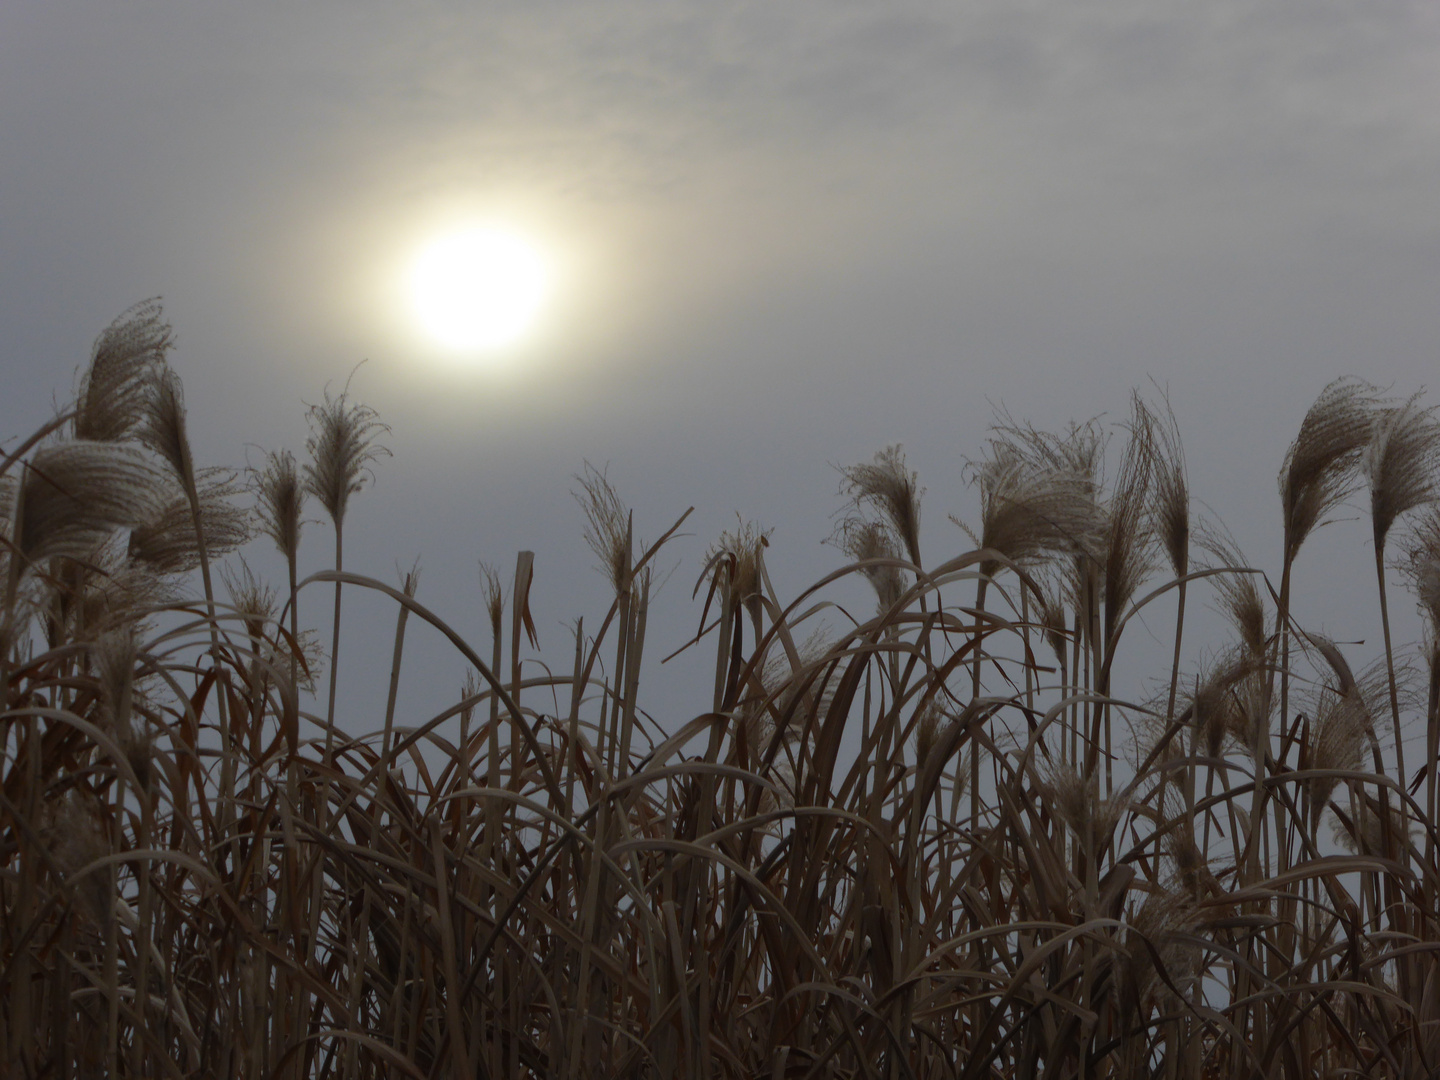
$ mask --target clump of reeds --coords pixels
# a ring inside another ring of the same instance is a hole
[[[312,409],[306,460],[276,450],[248,473],[248,484],[192,458],[170,327],[150,301],[100,334],[71,406],[0,459],[0,616],[0,1074],[12,1076],[479,1077],[1200,1077],[1426,1076],[1440,1068],[1436,746],[1440,746],[1440,525],[1435,513],[1437,429],[1415,399],[1396,405],[1358,381],[1332,384],[1303,419],[1282,471],[1278,588],[1219,528],[1191,522],[1188,474],[1169,404],[1136,397],[1114,440],[1098,420],[1052,435],[1000,416],[983,457],[960,470],[979,493],[974,541],[920,562],[920,479],[896,446],[843,471],[835,571],[794,598],[773,588],[771,535],[742,521],[694,564],[700,640],[713,635],[717,668],[688,714],[653,717],[643,708],[653,567],[679,523],[648,545],[606,473],[587,466],[577,479],[583,533],[612,592],[553,657],[541,651],[529,599],[544,583],[522,551],[512,580],[489,563],[453,625],[422,599],[415,570],[394,585],[345,569],[342,538],[388,429],[346,392]],[[1383,606],[1385,543],[1398,550],[1426,621],[1428,694],[1409,694],[1402,652],[1367,657],[1306,628],[1289,586],[1302,542],[1365,484]],[[387,597],[397,615],[382,655],[362,634],[345,640],[391,672],[382,728],[345,714],[340,682],[341,585]],[[1174,600],[1172,653],[1146,708],[1114,685],[1127,625]],[[414,621],[436,629],[466,670],[452,705],[417,715],[403,690]],[[307,497],[323,508],[335,545],[333,568],[299,579]],[[1213,641],[1185,628],[1186,586],[1202,581],[1224,617]],[[311,593],[334,586],[330,655],[317,655]],[[855,574],[877,593],[874,611],[848,612],[830,588]],[[1403,736],[1424,727],[1425,769],[1405,774]],[[487,649],[455,626],[480,625]]]

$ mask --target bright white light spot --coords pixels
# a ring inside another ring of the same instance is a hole
[[[445,236],[423,249],[413,266],[410,278],[411,299],[421,324],[440,344],[458,351],[488,351],[518,341],[532,325],[548,291],[545,261],[527,241],[503,230],[475,228]]]

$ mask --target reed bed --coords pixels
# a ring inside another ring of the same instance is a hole
[[[836,570],[794,598],[771,587],[765,534],[742,524],[694,567],[699,633],[689,642],[647,641],[654,566],[679,524],[645,547],[604,474],[579,476],[584,533],[614,590],[610,608],[576,623],[572,645],[535,665],[531,556],[482,574],[489,641],[469,642],[419,601],[414,573],[397,588],[344,568],[345,511],[385,452],[381,419],[343,394],[313,409],[306,457],[276,452],[245,474],[195,464],[164,316],[154,301],[127,312],[100,336],[72,406],[0,457],[4,590],[0,733],[0,1056],[10,1077],[732,1077],[979,1078],[1424,1077],[1440,1072],[1437,754],[1440,742],[1440,516],[1435,512],[1439,429],[1430,410],[1349,379],[1330,385],[1309,411],[1279,473],[1284,545],[1275,579],[1245,561],[1219,526],[1193,518],[1183,455],[1169,406],[1138,395],[1115,437],[1093,421],[1053,435],[1001,416],[967,472],[981,513],[943,558],[921,561],[921,486],[897,447],[842,472]],[[1291,616],[1291,571],[1308,537],[1345,501],[1368,498],[1386,651],[1369,669]],[[394,603],[390,692],[382,730],[358,736],[337,707],[337,683],[358,661],[345,653],[343,598],[363,589]],[[396,701],[409,627],[437,628],[473,674],[438,716],[402,715]],[[641,667],[680,647],[714,654],[713,674],[684,715],[653,718],[641,707]],[[1142,694],[1114,688],[1120,645],[1139,614],[1174,611],[1173,659]],[[1388,570],[1416,595],[1429,633],[1413,663],[1389,639]],[[299,580],[296,555],[317,512],[333,526],[334,568]],[[250,541],[275,545],[289,569],[284,583],[262,582],[234,552]],[[1224,636],[1199,644],[1184,636],[1197,597],[1226,614]],[[852,617],[833,599],[852,577],[874,589],[874,612]],[[329,647],[299,621],[325,594],[334,605]]]

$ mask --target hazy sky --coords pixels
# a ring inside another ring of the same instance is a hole
[[[1274,473],[1305,409],[1326,381],[1349,372],[1409,394],[1440,372],[1440,10],[1432,2],[1327,0],[650,3],[20,3],[0,7],[0,325],[4,325],[0,437],[28,433],[68,391],[97,331],[136,300],[164,295],[202,459],[238,466],[259,447],[303,446],[303,408],[366,359],[351,388],[391,424],[393,457],[354,505],[350,566],[392,579],[395,560],[423,559],[422,597],[480,638],[473,563],[537,550],[536,616],[546,650],[562,656],[565,620],[603,615],[603,586],[582,543],[570,478],[585,459],[604,464],[650,538],[693,503],[692,536],[674,547],[665,635],[699,616],[685,605],[706,545],[740,513],[775,529],[770,565],[794,589],[838,562],[820,543],[836,505],[834,468],[901,441],[927,487],[925,544],[938,560],[964,543],[945,514],[974,512],[960,473],[997,405],[1045,427],[1106,412],[1121,420],[1130,386],[1167,385],[1186,441],[1195,493],[1224,518],[1260,565],[1279,555]],[[400,291],[401,271],[419,244],[454,220],[505,220],[553,253],[560,279],[536,333],[499,366],[445,361],[415,328]],[[1351,560],[1365,588],[1365,528],[1339,526],[1313,559]],[[1333,591],[1315,601],[1318,622],[1344,611]],[[322,562],[329,534],[312,529],[310,558]]]

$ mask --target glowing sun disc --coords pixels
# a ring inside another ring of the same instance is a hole
[[[440,343],[456,350],[486,350],[514,343],[531,327],[545,297],[547,281],[545,262],[531,245],[517,235],[494,229],[473,229],[443,237],[424,248],[411,268],[410,291],[415,313],[426,331]]]

